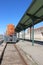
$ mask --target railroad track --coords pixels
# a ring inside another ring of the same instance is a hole
[[[21,55],[18,49],[17,48],[16,44],[7,44],[3,57],[1,64],[2,65],[27,65],[27,64]]]

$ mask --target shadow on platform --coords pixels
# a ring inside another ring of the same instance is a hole
[[[38,44],[43,45],[43,41],[34,40],[34,43]],[[19,40],[22,40],[32,42],[32,40],[26,39],[19,38]]]

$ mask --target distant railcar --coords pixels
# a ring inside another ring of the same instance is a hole
[[[17,40],[16,31],[15,30],[15,26],[13,24],[9,24],[7,27],[5,36],[4,37],[5,42],[16,42]]]

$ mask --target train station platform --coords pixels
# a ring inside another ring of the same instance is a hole
[[[16,45],[22,49],[28,58],[28,59],[34,63],[35,61],[35,64],[39,65],[43,65],[43,45],[37,44],[35,42],[33,47],[32,44],[32,43],[28,41],[26,41],[20,40]]]

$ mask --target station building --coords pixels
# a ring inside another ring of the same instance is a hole
[[[34,40],[38,40],[43,41],[43,26],[35,29],[34,30]],[[30,29],[28,29],[26,35],[27,40],[29,38],[30,40]],[[32,33],[32,32],[31,31],[31,33]]]

